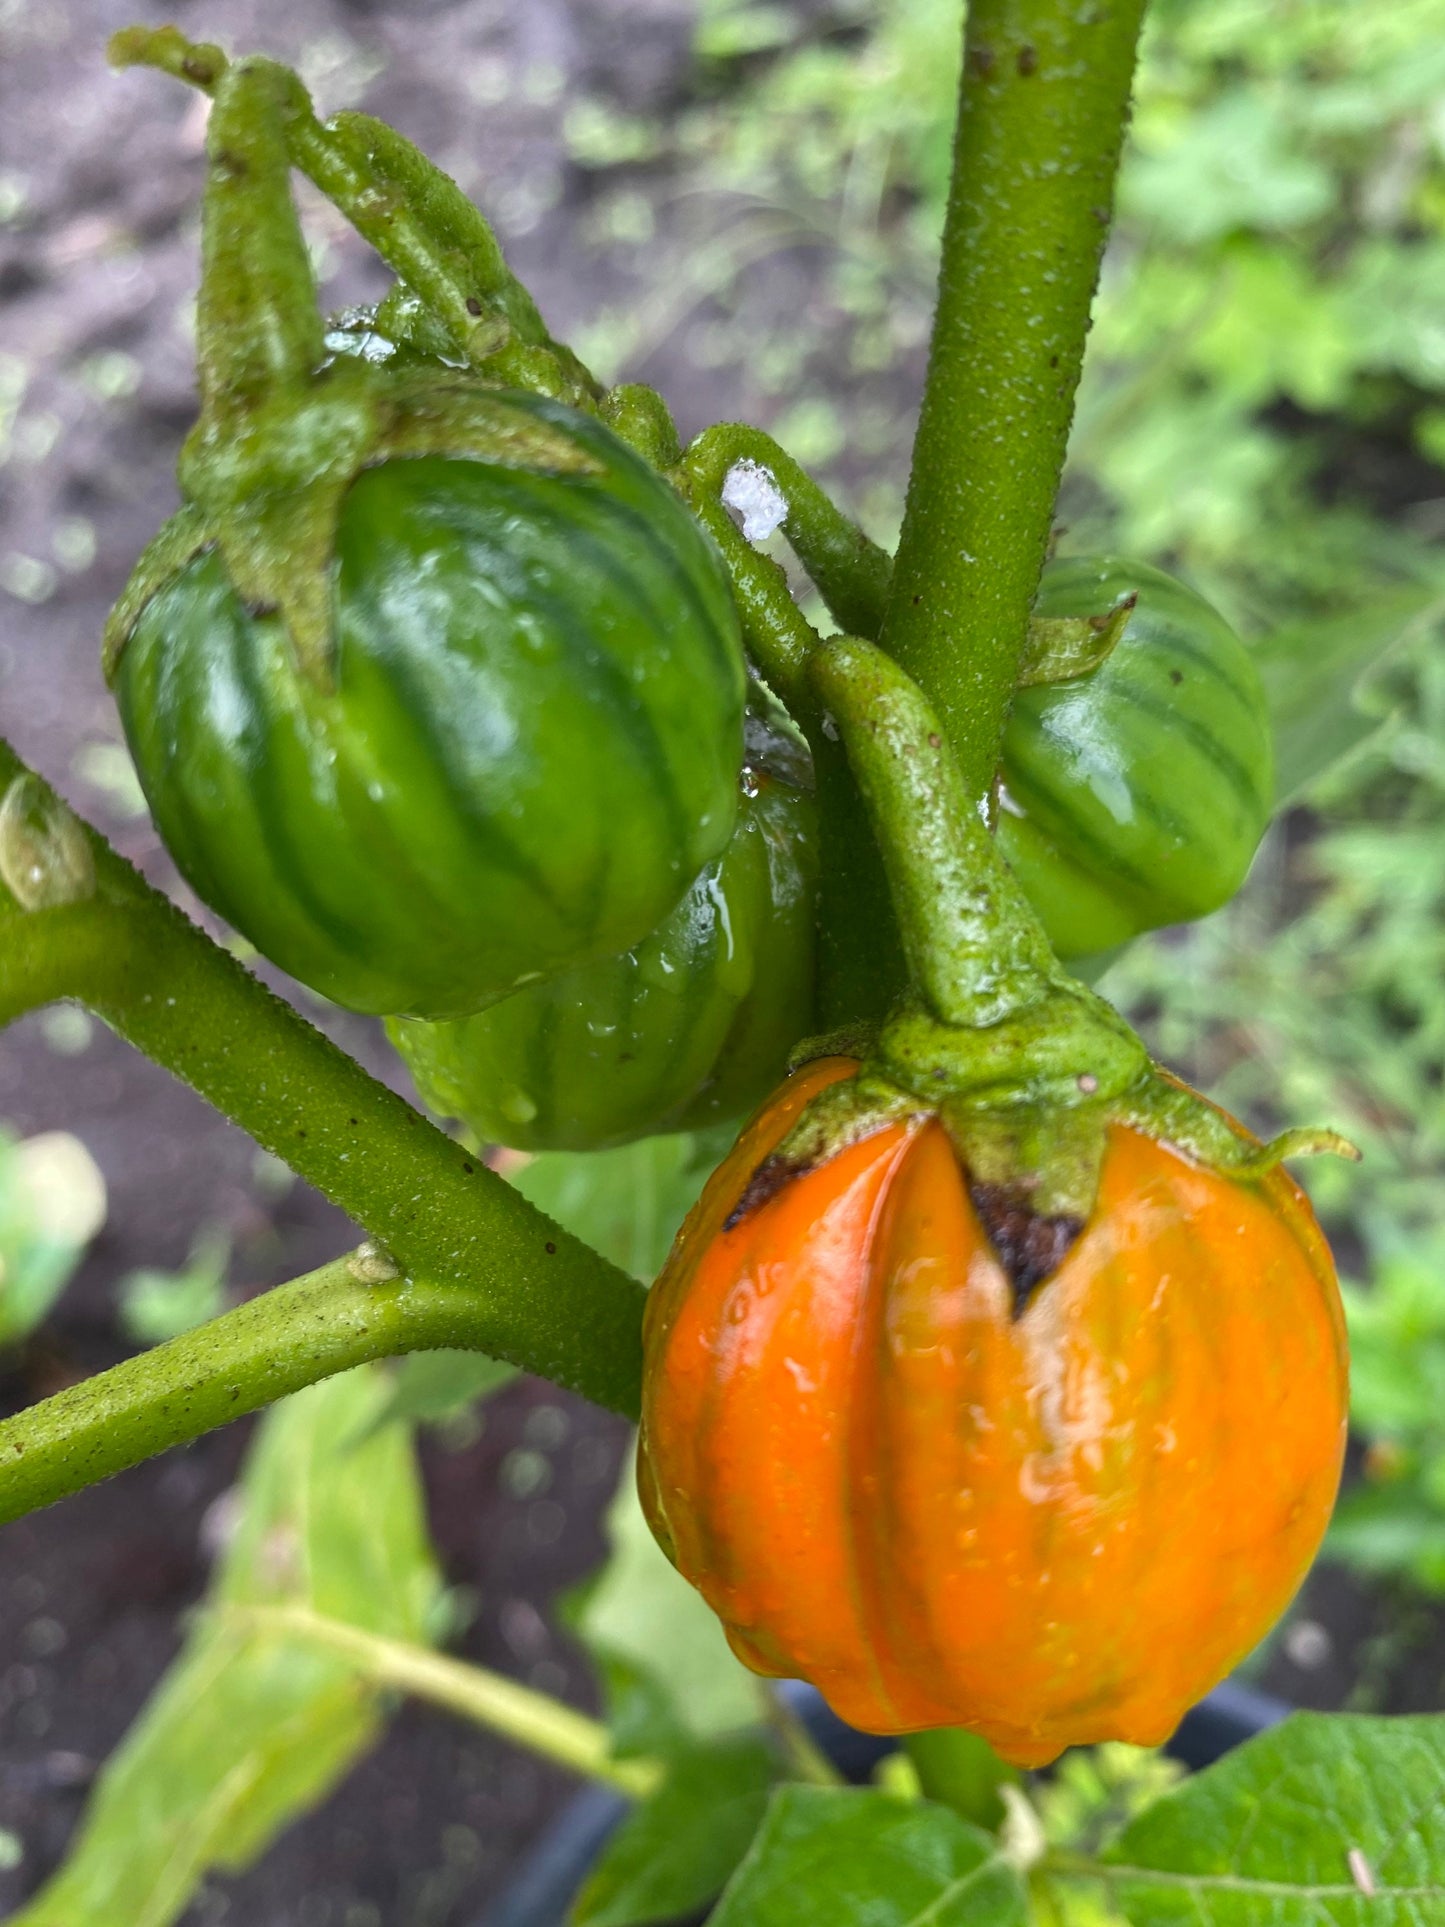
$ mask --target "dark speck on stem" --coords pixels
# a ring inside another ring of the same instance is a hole
[[[467,297],[465,304],[468,313],[474,316],[480,316],[482,312],[482,303],[476,296]]]
[[[554,1242],[548,1241],[545,1245],[545,1250],[548,1255],[555,1255],[557,1247]]]
[[[1016,59],[1017,72],[1022,77],[1030,77],[1036,73],[1038,66],[1037,50],[1030,44],[1025,44],[1019,49]]]
[[[970,50],[968,58],[972,72],[985,79],[992,73],[995,63],[994,52],[988,48],[980,47]]]

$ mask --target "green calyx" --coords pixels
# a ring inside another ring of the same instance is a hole
[[[107,622],[103,645],[104,673],[113,682],[126,643],[147,604],[202,551],[219,549],[235,590],[253,613],[279,612],[285,621],[298,669],[321,689],[331,684],[334,649],[333,562],[337,525],[346,492],[362,471],[388,461],[429,456],[463,458],[536,474],[587,476],[599,465],[566,431],[529,413],[508,392],[448,369],[405,364],[396,367],[340,358],[319,373],[302,398],[289,392],[253,411],[229,440],[213,418],[204,417],[182,453],[181,474],[190,500],[147,547]]]
[[[282,615],[301,671],[319,687],[329,686],[334,648],[333,552],[342,499],[362,469],[389,460],[430,456],[466,458],[548,475],[593,473],[597,464],[562,429],[518,407],[498,381],[410,354],[391,361],[328,352],[314,282],[290,191],[286,117],[297,113],[295,76],[259,59],[222,66],[214,82],[203,227],[204,266],[197,320],[202,413],[182,452],[178,472],[187,504],[148,548],[106,626],[103,661],[109,679],[145,605],[203,550],[219,549],[236,592],[253,612]],[[389,332],[385,316],[378,318],[378,337]]]
[[[927,1116],[941,1120],[967,1170],[977,1204],[1018,1284],[1036,1282],[1058,1263],[1094,1209],[1108,1130],[1118,1123],[1146,1132],[1213,1169],[1247,1182],[1257,1181],[1284,1157],[1323,1150],[1353,1156],[1352,1148],[1331,1132],[1289,1132],[1266,1147],[1150,1060],[1142,1041],[1110,1006],[1065,971],[1050,951],[1041,924],[996,849],[965,787],[938,720],[913,681],[874,645],[844,637],[824,646],[809,665],[814,692],[840,734],[883,847],[914,988],[863,1052],[859,1073],[816,1096],[771,1158],[754,1196],[892,1122]]]

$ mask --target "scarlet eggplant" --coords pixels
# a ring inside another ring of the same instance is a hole
[[[427,1104],[439,1114],[461,1118],[479,1139],[527,1150],[604,1148],[648,1135],[730,1121],[751,1108],[781,1075],[790,1049],[811,1026],[817,831],[806,750],[789,729],[756,705],[749,713],[737,824],[726,852],[702,871],[676,910],[642,943],[623,956],[577,967],[470,1017],[444,1024],[394,1019],[387,1028]]]
[[[934,715],[897,665],[865,643],[835,642],[812,665],[884,844],[913,986],[862,1059],[822,1055],[795,1074],[749,1125],[681,1231],[646,1311],[640,1495],[660,1544],[720,1613],[735,1651],[757,1671],[809,1678],[852,1723],[883,1732],[959,1724],[983,1735],[1010,1761],[1039,1765],[1070,1745],[1115,1738],[1154,1745],[1283,1610],[1324,1533],[1340,1472],[1347,1408],[1344,1326],[1330,1254],[1306,1201],[1279,1161],[1302,1150],[1347,1149],[1329,1133],[1290,1133],[1267,1147],[1155,1065],[1118,1015],[1063,969],[975,813]]]
[[[1201,917],[1224,904],[1242,884],[1268,821],[1273,799],[1272,743],[1264,692],[1253,661],[1225,619],[1195,592],[1157,569],[1112,556],[1054,559],[1045,569],[1034,613],[1044,623],[1083,617],[1102,624],[1127,602],[1122,631],[1102,662],[1083,676],[1055,683],[1043,681],[1018,690],[1005,736],[1000,769],[998,840],[1060,956],[1071,958],[1107,950],[1148,928]]]
[[[670,487],[590,412],[409,353],[390,360],[328,353],[290,194],[282,125],[303,112],[292,76],[266,62],[240,62],[221,76],[210,122],[200,326],[203,411],[180,464],[186,505],[147,552],[109,624],[107,659],[128,740],[163,838],[195,890],[274,962],[357,1011],[449,1016],[476,1010],[521,985],[637,943],[672,910],[700,870],[726,849],[736,810],[745,672],[730,584],[715,550]]]
[[[735,1650],[757,1672],[809,1678],[851,1724],[882,1733],[965,1724],[1018,1764],[1042,1764],[1068,1745],[1111,1739],[1159,1745],[1189,1706],[1256,1643],[1292,1597],[1325,1531],[1338,1482],[1347,1414],[1344,1324],[1329,1253],[1301,1191],[1280,1168],[1242,1181],[1126,1124],[1109,1129],[1095,1207],[1083,1225],[1046,1226],[972,1181],[943,1123],[917,1111],[888,1123],[811,1168],[770,1172],[768,1162],[810,1097],[858,1067],[830,1058],[809,1065],[780,1090],[712,1180],[649,1301],[641,1493],[658,1539],[721,1615]]]

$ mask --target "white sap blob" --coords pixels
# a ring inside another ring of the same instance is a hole
[[[725,506],[742,514],[742,533],[751,543],[766,540],[783,524],[787,514],[787,502],[770,470],[755,461],[744,459],[734,464],[725,476],[721,497]]]

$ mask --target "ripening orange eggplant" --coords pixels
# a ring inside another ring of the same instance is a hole
[[[1350,1148],[1329,1132],[1288,1132],[1267,1147],[1152,1061],[1124,1019],[1063,969],[967,793],[940,723],[903,669],[868,643],[836,638],[809,661],[814,694],[836,724],[882,847],[911,982],[860,1057],[817,1054],[774,1094],[705,1189],[652,1293],[645,1324],[640,1491],[657,1539],[722,1618],[735,1652],[759,1673],[805,1677],[855,1726],[891,1733],[955,1724],[983,1735],[1008,1761],[1037,1766],[1073,1743],[1164,1741],[1188,1707],[1258,1641],[1291,1598],[1324,1534],[1340,1474],[1347,1413],[1347,1356],[1339,1293],[1326,1241],[1282,1157]]]
[[[857,1067],[836,1057],[808,1065],[784,1086],[712,1179],[651,1296],[639,1485],[656,1536],[721,1617],[735,1652],[757,1672],[807,1678],[852,1725],[880,1733],[965,1725],[1021,1766],[1045,1763],[1067,1746],[1111,1739],[1160,1744],[1191,1705],[1264,1635],[1298,1587],[1330,1518],[1346,1436],[1347,1374],[1343,1319],[1330,1254],[1302,1192],[1279,1166],[1252,1181],[1217,1172],[1135,1128],[1109,1127],[1094,1210],[1049,1275],[1033,1283],[1010,1240],[1025,1216],[977,1191],[939,1118],[917,1113],[879,1127],[811,1170],[769,1171],[768,1158],[810,1098]]]

